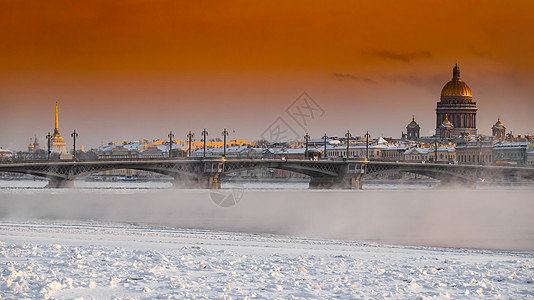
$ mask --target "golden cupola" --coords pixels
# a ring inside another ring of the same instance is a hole
[[[445,115],[445,119],[442,123],[441,126],[444,127],[454,127],[452,123],[449,121],[448,116],[449,115]]]
[[[497,122],[496,121],[495,126],[504,126],[500,119],[500,117],[499,115]]]
[[[453,69],[453,76],[451,80],[444,86],[441,92],[441,96],[473,96],[469,87],[465,82],[461,80],[460,74],[460,70],[457,63]]]

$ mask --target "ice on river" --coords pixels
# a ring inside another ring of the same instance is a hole
[[[367,190],[361,191],[339,190],[307,190],[245,189],[238,193],[239,201],[234,207],[219,207],[211,200],[235,192],[230,189],[217,190],[138,189],[0,189],[0,218],[87,220],[149,224],[173,227],[255,233],[264,233],[358,241],[369,241],[384,244],[487,249],[521,251],[534,251],[534,227],[532,190]]]
[[[23,220],[2,220],[0,224],[0,294],[3,299],[39,298],[72,299],[146,299],[165,298],[178,299],[231,298],[235,299],[348,298],[398,298],[421,299],[439,298],[466,299],[493,298],[518,299],[531,297],[534,293],[534,254],[525,252],[507,252],[378,245],[378,244],[269,235],[235,233],[99,222]]]
[[[212,201],[212,190],[149,189],[138,187],[134,189],[72,189],[0,188],[0,298],[5,299],[78,299],[231,298],[235,299],[340,298],[420,298],[490,298],[521,299],[534,296],[534,203],[531,190],[411,190],[377,191],[243,189],[239,203],[232,207],[220,207]],[[217,193],[232,193],[230,188]]]

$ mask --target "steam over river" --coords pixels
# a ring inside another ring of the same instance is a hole
[[[534,209],[533,188],[510,189],[502,188],[467,190],[462,189],[444,190],[415,189],[350,191],[346,190],[308,190],[300,183],[285,189],[274,189],[268,185],[257,185],[239,191],[239,202],[233,207],[220,207],[213,202],[213,190],[186,190],[166,189],[168,183],[145,183],[145,185],[128,185],[137,189],[113,188],[109,189],[95,188],[72,189],[0,188],[0,219],[31,219],[88,220],[160,225],[181,228],[192,228],[252,233],[271,233],[298,236],[359,241],[369,241],[386,244],[529,251],[534,251]],[[228,187],[220,192],[223,197],[236,191]],[[29,185],[44,186],[44,182],[29,182]],[[13,182],[1,184],[13,186]]]

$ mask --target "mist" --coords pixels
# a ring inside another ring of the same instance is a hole
[[[0,218],[4,220],[15,219],[41,219],[119,222],[175,227],[255,233],[266,233],[308,237],[373,242],[385,244],[520,251],[534,251],[534,203],[531,190],[400,190],[393,191],[293,190],[265,190],[245,189],[241,201],[234,206],[225,208],[216,205],[211,199],[209,190],[97,190],[91,189],[51,190],[45,189],[25,190],[0,189]],[[231,189],[220,191],[230,193]]]

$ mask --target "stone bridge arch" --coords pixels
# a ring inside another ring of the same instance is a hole
[[[121,169],[131,169],[135,170],[148,171],[173,177],[179,177],[198,178],[198,167],[191,164],[184,164],[168,163],[162,162],[164,163],[148,164],[139,163],[123,164],[118,165],[115,163],[105,164],[93,166],[74,166],[74,177],[80,177],[92,174],[98,172]]]
[[[466,170],[465,168],[449,165],[421,164],[371,164],[364,166],[365,171],[362,175],[362,179],[367,178],[373,175],[380,174],[398,172],[406,172],[426,176],[440,181],[440,185],[451,184],[456,184],[466,186],[472,186],[477,182],[478,178],[473,170]]]
[[[293,162],[290,160],[278,161],[271,161],[266,160],[262,161],[249,161],[229,162],[225,162],[223,168],[221,175],[225,175],[231,173],[262,168],[268,168],[289,171],[305,175],[311,177],[337,177],[340,173],[342,167],[338,164],[326,162],[322,164],[318,164],[317,162],[304,163],[300,161],[298,162]]]

